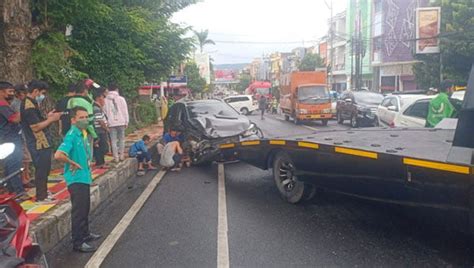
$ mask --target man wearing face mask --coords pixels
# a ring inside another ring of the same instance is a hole
[[[72,206],[71,213],[72,232],[73,250],[81,252],[92,252],[96,250],[96,247],[89,244],[89,242],[100,239],[100,235],[91,233],[89,229],[89,224],[88,217],[90,209],[90,185],[92,181],[90,166],[92,156],[88,139],[89,134],[87,130],[89,123],[87,109],[77,106],[70,111],[71,122],[72,126],[66,135],[63,142],[59,147],[55,154],[55,159],[65,163],[64,171],[64,175],[69,193],[70,193]]]
[[[7,143],[12,143],[15,145],[14,152],[5,159],[5,176],[9,176],[9,175],[19,171],[22,167],[22,160],[23,156],[21,135],[20,114],[12,109],[10,105],[14,98],[14,93],[15,91],[13,85],[7,82],[0,82],[0,144]],[[21,178],[21,173],[20,173],[10,179],[8,185],[9,191],[26,197]]]
[[[57,121],[59,121],[61,114],[54,111],[49,112],[46,119],[43,117],[38,105],[44,99],[44,95],[48,89],[48,84],[44,82],[33,80],[28,85],[28,91],[27,96],[22,102],[20,110],[21,112],[21,124],[25,135],[28,148],[32,157],[35,170],[36,202],[45,203],[49,203],[53,201],[52,197],[48,197],[47,186],[48,177],[51,169],[51,160],[52,152],[50,135],[48,129],[51,124]]]

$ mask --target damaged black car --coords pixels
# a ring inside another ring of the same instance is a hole
[[[230,160],[228,156],[222,155],[219,146],[228,143],[235,143],[247,140],[263,138],[263,134],[256,124],[251,122],[246,116],[242,115],[227,104],[220,100],[198,100],[196,101],[185,101],[175,103],[170,109],[164,123],[164,131],[177,130],[183,133],[185,140],[183,144],[183,148],[190,157],[193,164],[198,165],[207,164],[217,160]]]

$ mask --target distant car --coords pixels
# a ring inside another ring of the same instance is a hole
[[[394,123],[395,118],[402,108],[406,106],[411,104],[416,101],[427,97],[427,95],[419,94],[420,95],[412,94],[392,94],[386,96],[378,107],[377,112],[377,118],[380,126],[386,126],[395,127],[395,121]]]
[[[429,103],[436,95],[426,96],[422,97],[411,103],[406,104],[394,118],[394,127],[400,127],[421,128],[425,127],[427,117],[428,113]]]
[[[224,101],[234,108],[236,110],[240,112],[245,115],[249,115],[250,114],[254,111],[258,109],[258,105],[256,101],[254,101],[252,95],[239,95],[235,96],[231,96],[224,99]]]
[[[187,153],[189,153],[193,164],[206,164],[218,159],[220,155],[220,150],[219,145],[227,143],[237,143],[245,140],[263,138],[263,134],[256,124],[252,123],[247,117],[242,115],[227,104],[221,100],[201,100],[197,101],[187,101],[175,103],[170,109],[168,114],[164,122],[164,132],[175,129],[183,133],[185,142],[183,146]]]
[[[375,92],[365,91],[346,91],[342,93],[340,99],[337,103],[336,111],[337,110],[336,115],[338,123],[341,124],[346,120],[350,120],[352,128],[356,128],[363,125],[374,126],[378,124],[378,121],[376,117],[376,113],[378,105],[383,101],[383,95]]]

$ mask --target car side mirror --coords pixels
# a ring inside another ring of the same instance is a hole
[[[399,110],[395,107],[397,106],[389,106],[386,108],[390,111],[394,111],[396,112]]]
[[[352,99],[351,98],[348,98],[344,99],[345,102],[352,103]]]

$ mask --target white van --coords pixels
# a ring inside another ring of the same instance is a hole
[[[252,95],[236,95],[238,96],[233,96],[227,97],[223,100],[235,109],[245,115],[249,115],[250,114],[254,111],[258,109],[258,105],[256,101],[254,101]]]

